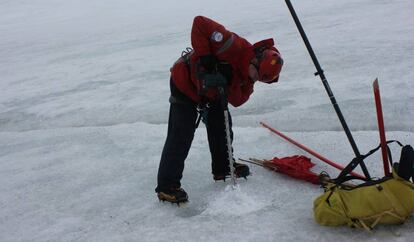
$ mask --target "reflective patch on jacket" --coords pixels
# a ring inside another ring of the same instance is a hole
[[[211,34],[211,39],[216,42],[221,42],[223,39],[223,34],[221,32],[215,31]]]

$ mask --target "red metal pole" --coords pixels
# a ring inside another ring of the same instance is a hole
[[[385,176],[389,175],[390,174],[389,161],[388,163],[387,149],[385,132],[383,116],[381,100],[379,87],[378,80],[377,78],[373,83],[373,88],[374,92],[375,100],[377,115],[379,131],[381,147],[383,161],[384,171]]]
[[[278,135],[282,138],[312,155],[324,162],[342,171],[344,168],[344,167],[324,157],[316,152],[305,146],[290,138],[279,131],[262,122],[259,123],[264,127],[268,129],[272,132]],[[349,173],[360,178],[365,178],[365,176],[363,176],[357,173],[353,172]]]

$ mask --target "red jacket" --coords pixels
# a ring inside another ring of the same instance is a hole
[[[202,16],[198,16],[194,18],[191,34],[191,40],[194,51],[190,56],[189,60],[191,69],[190,73],[182,57],[177,60],[171,69],[171,76],[174,84],[180,91],[197,103],[200,101],[199,91],[201,86],[197,76],[197,63],[200,56],[211,54],[215,55],[219,60],[231,64],[233,71],[233,76],[228,89],[228,99],[229,103],[236,107],[241,105],[247,101],[249,97],[253,92],[253,81],[249,80],[248,72],[250,60],[255,57],[253,47],[248,41],[234,33],[227,30],[220,24],[208,18]],[[212,101],[217,95],[217,90],[211,90],[207,93],[207,97]]]

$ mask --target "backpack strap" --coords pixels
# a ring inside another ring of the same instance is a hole
[[[355,169],[363,160],[371,155],[380,149],[381,145],[379,145],[379,146],[373,149],[366,154],[358,157],[355,157],[342,171],[336,179],[334,179],[334,180],[336,184],[340,184],[346,181],[353,179],[352,176],[346,176]],[[396,142],[396,143],[402,147],[404,146],[398,141],[396,140],[391,140],[386,142],[387,144],[387,151],[389,159],[392,167],[392,157],[391,152],[388,146],[388,144]],[[346,177],[351,177],[349,178]]]

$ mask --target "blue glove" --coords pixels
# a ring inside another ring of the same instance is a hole
[[[203,67],[205,72],[211,73],[215,71],[219,62],[219,61],[216,56],[209,54],[211,55],[200,56],[199,62],[202,67]]]
[[[226,91],[227,89],[227,81],[224,75],[218,72],[214,73],[204,73],[202,72],[198,74],[199,81],[200,80],[202,85],[201,89],[199,93],[200,96],[205,96],[207,93],[209,89],[214,88],[219,91],[218,92],[219,96],[221,100],[221,103],[224,109],[227,109],[227,102],[228,104]]]
[[[213,55],[208,55],[206,56],[201,56],[197,68],[197,77],[200,82],[201,86],[199,95],[204,96],[210,88],[215,88],[222,89],[227,86],[228,82],[225,76],[219,72],[217,72],[217,67],[218,59]]]
[[[202,82],[202,89],[207,89],[211,88],[224,87],[227,85],[227,81],[225,77],[221,73],[215,72],[217,73],[201,73],[199,74],[199,78]]]

